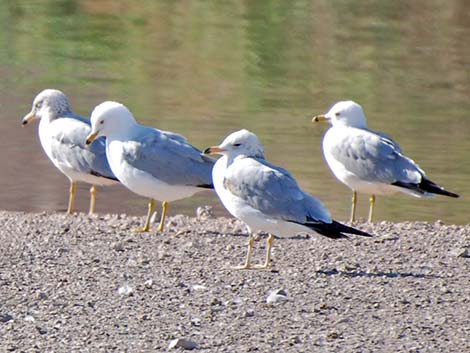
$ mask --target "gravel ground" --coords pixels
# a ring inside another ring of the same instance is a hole
[[[275,240],[272,269],[268,271],[239,271],[229,269],[243,261],[247,238],[242,224],[234,219],[178,216],[170,217],[165,233],[133,233],[131,229],[143,223],[143,218],[123,215],[101,215],[90,217],[84,214],[69,216],[59,213],[32,214],[0,212],[1,223],[0,236],[0,348],[2,352],[146,352],[184,351],[168,348],[173,339],[186,339],[197,344],[195,351],[212,352],[470,352],[470,226],[464,226],[411,222],[395,224],[383,222],[372,225],[356,223],[357,227],[375,234],[374,238],[356,238],[335,241],[315,235]],[[259,241],[254,254],[254,262],[263,262],[265,241]],[[285,293],[272,303],[266,303],[268,294],[281,288]]]

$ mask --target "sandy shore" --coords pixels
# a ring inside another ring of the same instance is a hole
[[[134,233],[130,230],[141,224],[143,218],[113,215],[88,216],[83,214],[68,216],[57,213],[32,214],[0,212],[0,336],[2,352],[152,352],[168,351],[172,339],[183,338],[197,343],[196,351],[215,352],[470,352],[470,226],[462,226],[414,222],[395,224],[383,222],[372,225],[357,223],[357,227],[377,235],[371,239],[357,237],[335,241],[315,235],[275,240],[273,250],[273,268],[269,271],[237,271],[229,269],[243,261],[247,238],[242,224],[232,219],[177,216],[168,219],[168,227],[164,233]],[[286,291],[284,300],[266,304],[267,296],[276,288]],[[264,241],[259,241],[254,256],[254,262],[262,262],[264,254]]]

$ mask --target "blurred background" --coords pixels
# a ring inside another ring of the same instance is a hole
[[[337,100],[352,99],[363,105],[370,128],[390,134],[408,155],[424,169],[430,179],[461,195],[461,199],[439,197],[429,200],[417,199],[404,195],[377,198],[375,220],[442,220],[447,223],[470,223],[470,44],[470,2],[465,0],[367,1],[291,0],[279,1],[217,1],[31,0],[23,2],[0,0],[0,163],[0,209],[26,211],[66,211],[69,181],[48,160],[39,143],[36,123],[24,128],[20,127],[21,118],[30,111],[33,98],[44,88],[58,88],[67,95],[75,112],[88,117],[94,106],[105,100],[115,100],[127,105],[140,123],[184,134],[192,144],[201,149],[218,143],[229,133],[244,127],[255,132],[264,144],[267,159],[289,170],[303,189],[319,198],[337,220],[348,220],[351,192],[331,175],[321,152],[322,135],[329,126],[311,123],[311,116],[325,112]],[[97,211],[141,215],[146,213],[146,200],[118,186],[98,190]],[[213,205],[219,215],[225,214],[216,197],[210,191],[170,205],[170,213],[194,215],[197,205]],[[75,210],[88,211],[88,185],[80,185]],[[368,196],[359,197],[359,217],[367,218]]]

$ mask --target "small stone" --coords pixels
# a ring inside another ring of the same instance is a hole
[[[192,350],[196,348],[197,348],[197,343],[194,342],[183,338],[178,338],[180,339],[175,339],[171,341],[168,348],[171,349],[177,348],[181,348],[187,350]]]
[[[31,315],[27,315],[24,317],[24,321],[30,322],[34,322],[35,320],[35,318]]]
[[[282,289],[277,289],[279,290],[275,290],[270,293],[266,300],[267,304],[272,304],[282,302],[286,300],[287,300],[287,295],[286,291]]]
[[[469,248],[461,247],[460,248],[456,248],[451,250],[450,252],[452,256],[466,258],[470,258],[470,253]]]
[[[211,218],[215,218],[215,217],[213,213],[213,208],[210,206],[201,206],[197,208],[196,213],[198,219],[201,220],[205,220]]]
[[[207,287],[203,285],[196,284],[192,286],[191,289],[193,291],[199,291],[207,289]]]
[[[153,279],[150,279],[144,282],[144,286],[149,289],[152,288],[153,284]]]
[[[252,317],[253,317],[255,313],[254,311],[255,310],[249,309],[245,311],[243,315],[245,318]]]
[[[7,351],[12,352],[16,350],[17,348],[15,345],[9,344],[6,348]]]
[[[452,293],[452,291],[450,289],[443,285],[444,286],[440,286],[440,288],[439,288],[441,292],[441,293],[446,294]]]
[[[9,315],[11,314],[5,313],[7,314],[0,314],[0,322],[5,323],[9,321],[13,320],[13,316]]]
[[[195,246],[194,242],[190,241],[188,242],[186,242],[182,247],[186,249],[190,249],[195,247]]]
[[[150,223],[155,223],[157,220],[157,212],[155,212],[157,211],[153,212],[150,218]]]
[[[68,248],[60,247],[62,248],[58,248],[56,251],[56,253],[58,256],[62,256],[60,255],[65,254],[69,252],[69,249]]]
[[[223,303],[220,299],[216,298],[212,298],[212,300],[208,303],[213,306],[218,305],[222,305]]]
[[[118,294],[125,296],[129,296],[133,295],[134,290],[133,289],[133,288],[126,284],[127,285],[122,286],[118,288]]]
[[[190,319],[192,325],[196,327],[199,327],[201,324],[201,319],[197,318],[198,317],[193,317],[192,319],[191,317],[191,321]]]
[[[290,339],[290,343],[291,345],[298,344],[302,343],[301,338],[300,340],[299,336],[292,336]]]
[[[122,242],[118,241],[119,242],[113,242],[111,245],[111,249],[117,251],[121,252],[124,251],[124,247]]]
[[[36,326],[37,331],[42,335],[48,334],[46,333],[48,332],[47,329],[39,326]]]
[[[359,265],[357,264],[344,263],[340,263],[338,266],[338,270],[341,272],[348,272],[356,270],[359,268]]]
[[[342,334],[339,333],[335,331],[332,331],[328,333],[326,337],[327,337],[327,339],[333,340],[342,338]]]
[[[233,298],[230,302],[230,304],[235,305],[239,305],[243,303],[243,299],[239,297],[237,297]]]
[[[185,221],[185,216],[180,214],[178,214],[171,218],[170,222],[169,223],[174,226],[180,226],[184,225]]]

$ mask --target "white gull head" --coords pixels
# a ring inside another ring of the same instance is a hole
[[[24,117],[21,124],[25,125],[34,120],[45,118],[49,119],[51,121],[55,119],[62,114],[71,112],[71,108],[67,98],[65,94],[59,90],[53,89],[45,89],[38,94],[35,98],[33,102],[31,112]]]
[[[243,129],[232,133],[225,138],[219,146],[210,148],[208,149],[211,153],[215,153],[225,155],[229,157],[235,157],[239,155],[243,155],[249,157],[264,158],[264,150],[262,145],[255,134],[245,129]]]
[[[127,107],[119,103],[112,101],[105,101],[94,108],[91,115],[92,134],[96,137],[103,136],[119,135],[119,134],[128,132],[131,128],[137,124],[135,119]]]
[[[344,126],[360,128],[366,128],[366,118],[362,109],[360,105],[352,101],[340,101],[333,105],[330,109],[324,116],[333,126]]]

